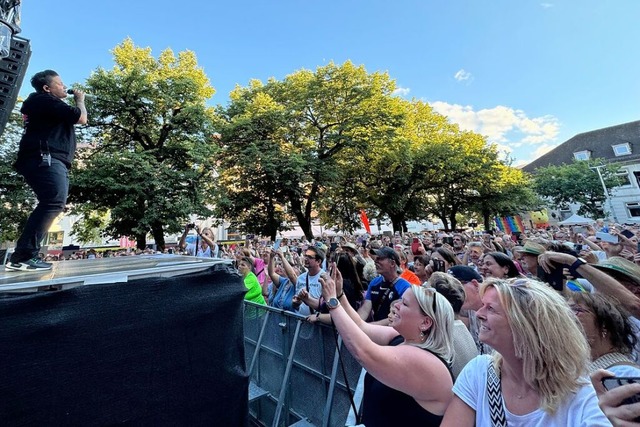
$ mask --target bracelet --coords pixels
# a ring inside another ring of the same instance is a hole
[[[344,295],[344,291],[342,291],[341,294],[336,297],[339,301]]]
[[[316,314],[316,319],[318,319],[321,313],[319,312],[321,311],[317,311]]]

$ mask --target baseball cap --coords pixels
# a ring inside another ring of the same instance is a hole
[[[370,250],[370,254],[378,256],[378,257],[392,259],[399,267],[400,263],[400,259],[398,255],[395,250],[389,247],[385,246],[378,249],[372,249]]]
[[[461,282],[469,282],[475,279],[478,282],[482,282],[483,280],[482,276],[474,269],[472,267],[461,265],[456,265],[448,269],[447,273],[451,275]]]

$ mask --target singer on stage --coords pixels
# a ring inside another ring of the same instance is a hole
[[[35,74],[30,81],[36,93],[31,93],[20,108],[25,120],[25,129],[20,142],[15,169],[22,175],[37,197],[38,205],[30,215],[17,242],[15,250],[6,266],[8,270],[34,271],[51,269],[51,264],[38,259],[41,244],[53,221],[65,208],[69,185],[68,170],[72,163],[76,151],[75,124],[86,124],[88,119],[82,91],[76,90],[70,91],[74,96],[76,107],[71,106],[62,100],[67,97],[67,89],[58,74],[52,70],[45,70]]]

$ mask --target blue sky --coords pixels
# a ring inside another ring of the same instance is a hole
[[[517,166],[532,160],[578,133],[640,119],[640,57],[638,53],[640,5],[638,0],[597,1],[593,0],[499,0],[343,1],[246,0],[224,1],[111,0],[103,1],[59,0],[54,3],[26,0],[22,6],[22,37],[30,39],[33,52],[21,94],[30,93],[29,76],[43,68],[58,70],[66,84],[82,83],[96,67],[112,68],[111,49],[129,36],[139,47],[150,47],[155,57],[165,48],[194,51],[216,91],[211,104],[227,104],[229,91],[237,84],[247,85],[250,79],[281,78],[301,68],[314,69],[329,62],[341,63],[348,59],[370,71],[386,71],[397,81],[398,95],[426,101],[464,128],[482,133],[515,158]]]

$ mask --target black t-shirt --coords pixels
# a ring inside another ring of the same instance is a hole
[[[76,152],[76,141],[74,127],[81,115],[80,109],[71,106],[62,100],[48,93],[32,93],[24,102],[20,110],[25,116],[25,131],[20,142],[17,164],[27,159],[40,157],[41,151],[49,150],[52,157],[61,161],[70,167]]]
[[[363,412],[363,424],[368,427],[380,427],[413,426],[428,427],[439,426],[443,417],[429,412],[419,405],[414,398],[398,390],[388,387],[367,372],[364,379]],[[397,336],[390,342],[388,346],[396,346],[404,342],[404,338]],[[446,362],[436,354],[427,349],[422,349],[435,355],[447,368],[451,372]],[[407,369],[411,367],[399,367],[399,369]]]

